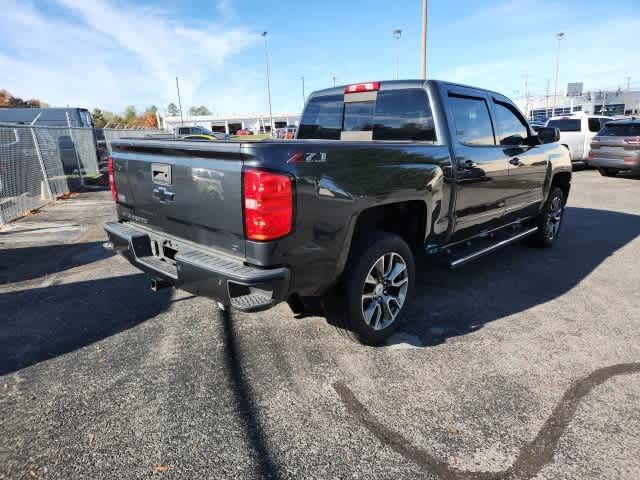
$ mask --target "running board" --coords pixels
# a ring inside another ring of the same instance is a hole
[[[520,232],[515,235],[502,240],[479,250],[477,250],[465,256],[453,260],[449,262],[449,268],[454,270],[465,264],[477,259],[483,256],[531,235],[538,231],[538,227],[533,227]]]

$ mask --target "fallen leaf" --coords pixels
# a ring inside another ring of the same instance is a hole
[[[161,465],[153,468],[153,472],[156,473],[163,473],[169,470],[169,466],[167,465]]]
[[[95,442],[95,436],[93,434],[89,434],[88,437],[88,444],[89,446],[93,446]]]
[[[9,387],[7,383],[6,382],[3,386],[3,388],[5,391],[8,390],[8,386]]]
[[[448,430],[449,433],[452,434],[459,434],[460,432],[461,431],[457,428],[455,427],[449,427]]]
[[[37,478],[37,473],[34,469],[30,469],[29,471],[29,475],[33,478]]]

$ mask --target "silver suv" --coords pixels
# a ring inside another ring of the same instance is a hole
[[[635,174],[640,174],[640,119],[630,119],[608,122],[592,141],[588,164],[598,168],[600,173],[604,176],[614,176],[620,171],[630,171]]]

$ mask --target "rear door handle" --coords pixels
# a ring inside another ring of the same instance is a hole
[[[518,166],[520,165],[520,161],[518,157],[514,157],[510,159],[509,162],[511,165]]]

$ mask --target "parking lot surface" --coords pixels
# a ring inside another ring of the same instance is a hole
[[[295,318],[285,303],[258,315],[219,311],[211,301],[172,290],[151,293],[148,278],[101,246],[105,239],[101,224],[115,215],[109,192],[85,193],[0,229],[0,478],[245,478],[638,479],[640,470],[640,179],[602,177],[593,171],[576,172],[559,244],[547,251],[516,244],[453,273],[425,263],[419,269],[415,304],[402,329],[386,347],[370,348],[352,343],[320,317]]]

